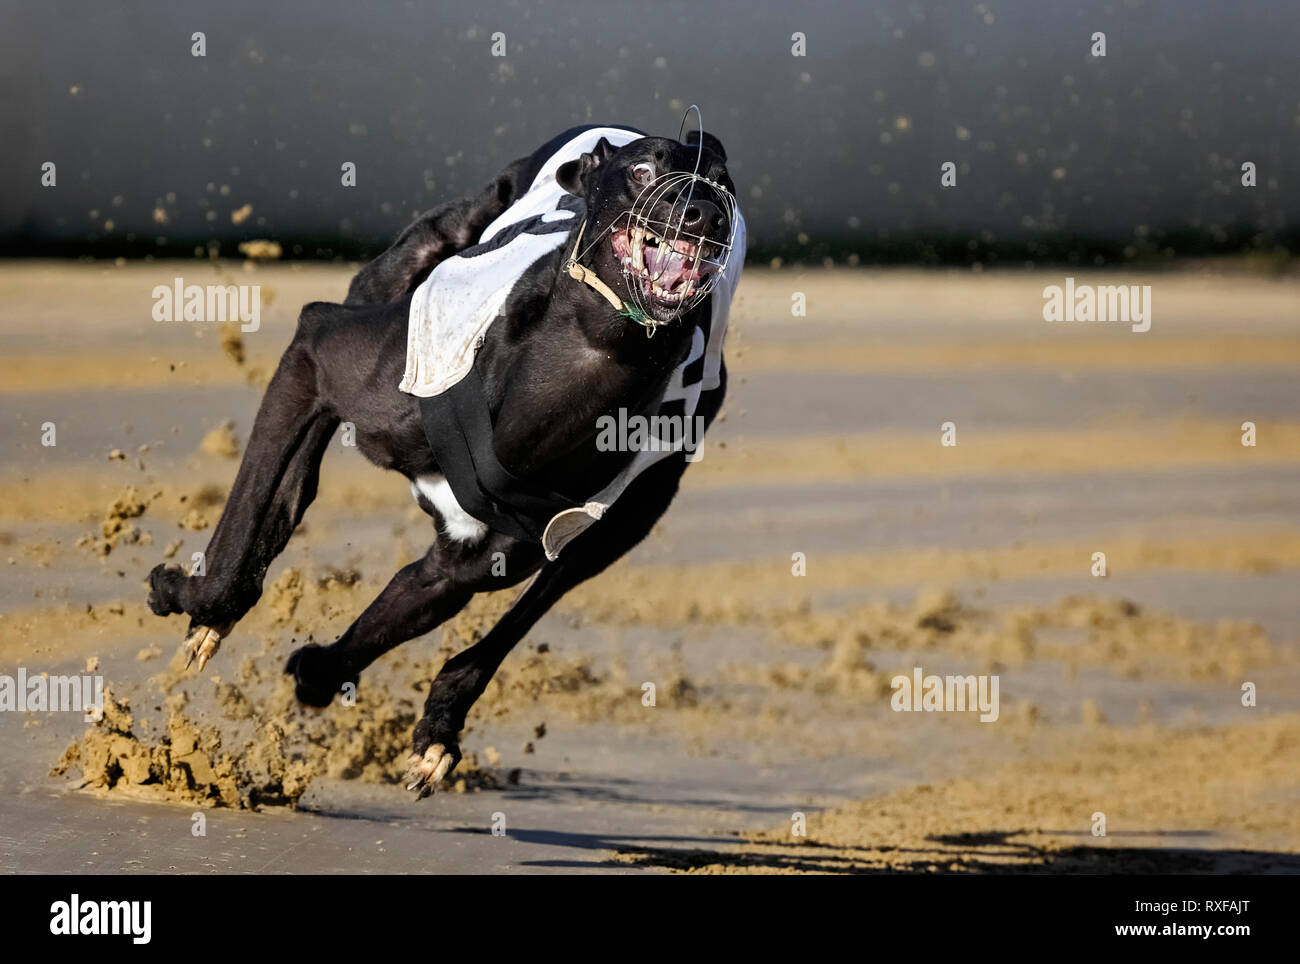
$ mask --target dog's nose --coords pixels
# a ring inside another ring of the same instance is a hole
[[[703,199],[694,199],[683,213],[683,226],[693,232],[700,234],[707,234],[721,231],[725,221],[721,209],[711,202]]]

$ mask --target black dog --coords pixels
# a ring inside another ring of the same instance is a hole
[[[559,168],[555,178],[573,197],[576,212],[563,245],[528,268],[473,357],[473,381],[486,403],[490,444],[469,459],[484,476],[481,460],[495,457],[500,486],[480,477],[481,492],[460,488],[451,502],[417,498],[436,523],[436,540],[422,559],[402,569],[334,644],[298,648],[286,665],[302,702],[321,707],[384,652],[435,627],[461,610],[475,594],[530,580],[511,608],[481,641],[449,660],[437,675],[414,733],[409,785],[424,797],[459,761],[458,737],[470,709],[505,656],[564,592],[608,567],[645,537],[672,501],[688,458],[674,451],[641,473],[609,509],[549,562],[533,525],[529,499],[537,493],[567,493],[560,501],[578,505],[624,470],[633,453],[602,450],[595,444],[598,418],[619,411],[655,413],[670,375],[686,360],[695,327],[708,324],[709,298],[680,314],[680,291],[662,291],[625,274],[629,240],[616,225],[649,183],[671,172],[694,172],[734,194],[722,145],[707,133],[686,141],[644,136],[617,149],[606,140]],[[356,444],[367,458],[414,481],[444,473],[431,441],[443,440],[442,410],[397,389],[403,377],[412,294],[438,264],[475,244],[488,226],[526,192],[544,161],[586,128],[574,128],[506,168],[483,192],[428,211],[353,279],[345,304],[308,303],[265,394],[232,491],[206,553],[206,574],[197,577],[161,564],[151,572],[149,604],[156,614],[186,613],[192,618],[185,646],[202,667],[225,634],[257,602],[268,567],[287,542],[316,493],[321,458],[340,421],[354,424]],[[660,202],[664,219],[674,205],[687,228],[721,247],[733,229],[726,210],[702,197],[685,209],[670,191]],[[584,265],[620,301],[644,305],[644,313],[617,310],[595,280],[584,283],[567,259],[581,233],[588,247]],[[698,411],[706,426],[717,415],[725,389],[725,367],[716,389],[701,394]]]

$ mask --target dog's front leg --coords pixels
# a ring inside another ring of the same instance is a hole
[[[408,761],[407,784],[421,798],[431,794],[460,761],[459,736],[471,708],[487,686],[502,661],[535,624],[568,590],[604,570],[646,537],[673,499],[686,464],[681,456],[673,455],[642,473],[601,519],[564,549],[557,560],[543,566],[507,612],[479,642],[446,662],[432,683],[423,714],[414,731],[413,752]]]
[[[284,671],[295,679],[297,699],[306,704],[321,707],[328,705],[346,683],[357,683],[360,673],[388,650],[432,630],[459,612],[477,592],[510,587],[534,572],[543,560],[540,548],[496,533],[472,546],[440,539],[421,559],[401,569],[342,636],[332,645],[308,644],[292,652]],[[505,559],[504,571],[495,564],[498,558]]]

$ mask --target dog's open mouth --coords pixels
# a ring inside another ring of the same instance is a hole
[[[612,240],[614,251],[631,283],[633,278],[639,280],[644,295],[665,306],[675,307],[690,299],[711,274],[717,270],[717,263],[702,258],[699,245],[683,238],[673,240],[659,237],[645,227],[638,226],[614,232]]]

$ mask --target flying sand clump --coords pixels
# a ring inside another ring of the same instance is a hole
[[[295,699],[292,682],[278,670],[283,657],[268,650],[259,657],[245,657],[233,682],[212,677],[210,697],[191,699],[189,689],[204,682],[186,676],[178,659],[149,682],[164,693],[162,725],[132,716],[130,702],[105,688],[104,716],[65,750],[50,776],[80,771],[82,789],[176,803],[253,810],[266,806],[296,807],[313,782],[324,777],[373,783],[397,783],[401,777],[401,762],[410,752],[410,731],[417,717],[414,699],[394,692],[379,680],[369,680],[364,693],[319,712],[301,707]],[[449,789],[457,792],[501,788],[518,780],[518,771],[503,774],[480,766],[474,754],[467,753]],[[263,671],[263,657],[275,664],[273,671]]]

